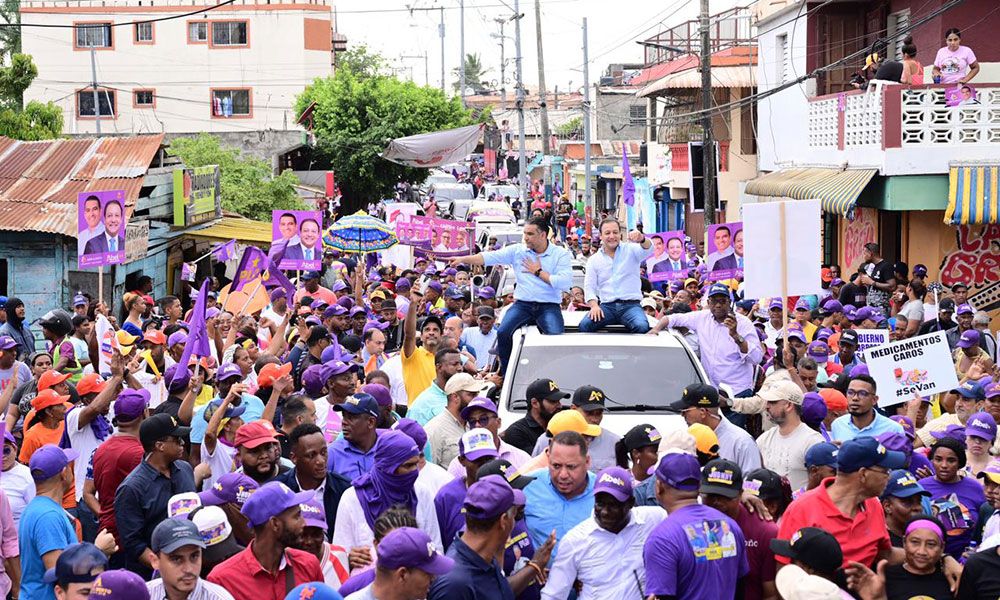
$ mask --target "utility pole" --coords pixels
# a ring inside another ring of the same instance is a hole
[[[428,54],[426,49],[423,54],[425,65],[425,86],[429,88],[429,65]]]
[[[501,77],[500,81],[501,101],[502,104],[501,111],[506,112],[507,108],[507,104],[505,80],[505,48],[504,27],[506,20],[501,18],[496,18],[495,21],[499,24],[500,30],[499,40],[500,44],[500,71]]]
[[[547,117],[546,99],[547,93],[545,82],[542,33],[540,3],[540,0],[535,0],[536,33],[537,43],[538,67],[539,89],[539,100],[542,146],[543,155],[550,155],[548,115]]]
[[[704,202],[704,224],[707,226],[715,223],[716,194],[714,138],[712,128],[712,117],[710,113],[712,104],[711,67],[711,53],[709,24],[709,0],[700,0],[700,19],[701,53],[700,57],[703,113],[701,120],[703,131],[703,180]]]
[[[445,87],[445,32],[443,6],[439,8],[440,14],[439,34],[441,46],[441,91],[446,94]]]
[[[460,51],[461,55],[460,68],[460,79],[459,83],[460,87],[460,97],[463,108],[465,107],[466,79],[466,59],[464,41],[464,0],[460,0]]]
[[[593,209],[591,202],[591,189],[590,185],[591,175],[591,123],[590,108],[589,75],[588,41],[587,18],[583,17],[583,55],[584,59],[583,70],[584,102],[583,106],[584,118],[584,144],[585,142],[584,159],[585,180],[584,187],[584,207]]]
[[[522,82],[522,66],[521,43],[520,21],[523,15],[519,12],[519,0],[514,0],[515,37],[516,53],[516,105],[518,113],[519,173],[519,196],[522,206],[522,210],[528,210],[525,200],[526,159],[525,154],[526,150],[524,116],[524,90]]]
[[[95,47],[93,43],[90,43],[90,54],[92,71],[93,98],[95,113],[96,134],[101,136],[101,122],[99,100],[98,87],[96,71],[96,64]]]

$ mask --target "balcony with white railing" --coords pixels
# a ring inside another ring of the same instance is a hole
[[[801,166],[820,166],[862,168],[877,168],[885,175],[946,174],[951,161],[1000,161],[1000,83],[973,83],[977,102],[949,106],[954,85],[939,84],[916,86],[877,84],[867,89],[809,99],[806,133],[807,149]]]

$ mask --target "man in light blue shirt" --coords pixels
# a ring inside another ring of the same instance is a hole
[[[843,442],[862,436],[875,437],[884,433],[904,433],[902,426],[874,410],[878,400],[875,380],[867,375],[858,375],[850,379],[846,393],[848,404],[848,414],[839,417],[832,423],[831,430],[832,441]]]
[[[234,385],[241,385],[245,388],[245,384],[239,383],[244,376],[238,366],[234,363],[223,363],[215,374],[217,394],[213,401],[219,402],[229,394],[230,388]],[[242,391],[239,403],[234,402],[233,406],[246,406],[246,410],[242,417],[246,423],[262,419],[265,404],[258,397]],[[196,409],[192,417],[190,439],[191,444],[202,444],[207,427],[208,419],[204,413],[209,403]]]
[[[480,370],[484,369],[489,365],[491,358],[490,352],[496,343],[498,335],[495,325],[495,312],[493,308],[488,306],[482,306],[478,308],[477,319],[478,327],[464,329],[459,343],[460,347],[469,346],[474,352],[477,366]]]
[[[451,266],[462,264],[491,266],[496,265],[510,265],[514,268],[517,285],[514,294],[515,302],[509,307],[498,332],[497,353],[501,363],[501,374],[505,374],[512,347],[512,335],[520,327],[535,324],[543,334],[560,334],[565,331],[560,306],[563,291],[568,291],[572,284],[571,256],[567,249],[549,243],[550,224],[544,217],[532,217],[526,224],[523,231],[524,243],[509,245],[499,250],[451,259]]]
[[[596,481],[596,474],[589,472],[590,460],[587,443],[582,435],[573,431],[564,431],[554,437],[546,450],[549,463],[548,469],[542,469],[526,474],[536,478],[523,490],[526,498],[525,521],[529,535],[536,547],[541,547],[554,530],[557,542],[572,528],[591,517],[594,507],[593,489]],[[557,546],[551,558],[556,556]]]
[[[605,326],[620,324],[625,326],[633,333],[645,333],[650,329],[648,318],[639,304],[642,298],[639,271],[641,263],[648,257],[651,245],[642,232],[634,231],[629,234],[630,242],[621,242],[621,226],[614,218],[602,220],[599,229],[602,247],[588,259],[584,285],[585,299],[590,306],[590,313],[582,319],[579,326],[580,332],[593,332]]]

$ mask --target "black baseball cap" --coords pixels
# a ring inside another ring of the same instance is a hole
[[[686,386],[682,394],[682,398],[672,403],[670,407],[675,410],[680,411],[693,407],[706,408],[719,407],[719,393],[717,389],[710,385],[702,383],[697,383]]]
[[[782,478],[775,472],[764,468],[760,468],[752,471],[746,475],[743,485],[743,489],[749,493],[758,497],[762,500],[780,499],[784,496]]]
[[[188,519],[178,518],[169,518],[159,523],[153,531],[151,538],[151,548],[154,553],[169,553],[185,546],[192,545],[202,548],[207,547],[196,524]]]
[[[605,401],[607,398],[603,390],[596,387],[587,385],[588,386],[582,386],[576,389],[572,396],[572,404],[585,411],[597,410],[605,408]]]
[[[642,448],[651,446],[658,447],[662,436],[651,424],[640,424],[629,430],[622,439],[626,451],[630,452]]]
[[[477,480],[480,480],[489,475],[499,475],[503,477],[513,489],[523,490],[529,484],[537,477],[527,476],[519,473],[517,469],[508,461],[504,459],[495,459],[480,467],[477,472]]]
[[[953,299],[949,298],[945,298],[940,300],[938,307],[938,312],[946,312],[953,313],[955,310],[955,303]],[[954,290],[954,285],[952,289]],[[961,285],[958,286],[961,287]]]
[[[855,348],[859,345],[858,335],[857,331],[852,329],[844,329],[841,333],[839,344],[846,344],[854,346]]]
[[[437,324],[439,330],[443,331],[443,323],[441,319],[436,315],[430,314],[421,321],[419,325],[419,331],[423,331],[425,327],[429,324]]]
[[[547,378],[540,378],[529,384],[526,390],[526,398],[529,402],[533,399],[546,400],[563,400],[569,398],[570,394],[561,390],[555,382]]]
[[[741,468],[735,463],[726,459],[718,458],[710,461],[703,467],[700,490],[701,493],[716,494],[729,498],[735,498],[741,494],[743,486],[743,480]]]
[[[147,446],[168,436],[174,436],[183,438],[188,436],[190,432],[190,427],[181,426],[175,417],[168,414],[155,414],[144,420],[140,426],[140,440],[143,446]]]
[[[777,555],[797,561],[824,575],[830,575],[836,572],[843,564],[843,554],[839,543],[832,534],[818,527],[804,527],[793,534],[789,540],[774,539],[770,540],[770,548]]]
[[[325,326],[317,325],[312,327],[312,328],[307,339],[307,344],[314,345],[323,339],[332,339],[328,329]]]

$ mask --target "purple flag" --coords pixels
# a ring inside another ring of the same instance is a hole
[[[629,206],[633,206],[635,201],[635,184],[631,173],[626,150],[626,146],[623,142],[623,156],[622,160],[623,178],[623,186],[622,190],[624,203]]]
[[[268,288],[279,287],[283,288],[286,292],[287,299],[289,307],[292,307],[294,302],[293,298],[296,291],[295,287],[280,269],[279,270],[273,261],[268,260],[268,269],[262,275],[264,276],[263,285]]]
[[[232,239],[214,248],[211,252],[216,261],[221,262],[226,262],[235,254],[236,246],[236,240]]]
[[[206,301],[209,281],[207,277],[202,284],[189,321],[189,335],[181,358],[179,363],[185,366],[189,364],[192,356],[203,357],[211,356],[211,348],[206,323]],[[178,369],[174,376],[175,380],[182,370]]]
[[[236,277],[232,284],[231,291],[239,291],[249,283],[256,281],[269,268],[270,262],[267,256],[259,249],[250,245],[245,250],[238,267]]]

